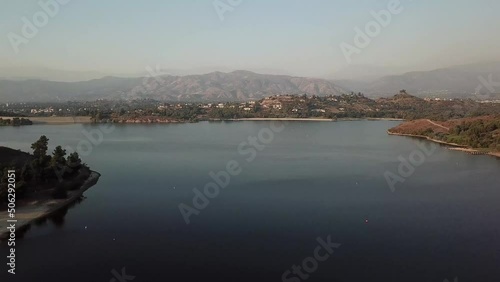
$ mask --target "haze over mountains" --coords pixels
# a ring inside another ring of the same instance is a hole
[[[147,98],[173,101],[243,100],[258,99],[271,95],[286,94],[339,95],[348,91],[327,80],[279,75],[271,75],[259,74],[247,71],[235,71],[229,73],[215,72],[202,75],[148,77],[140,78],[124,78],[110,77],[80,82],[60,82],[36,80],[13,81],[9,80],[0,80],[0,99],[6,102],[52,101],[111,99],[130,99]]]
[[[59,76],[63,79],[83,77],[84,81],[61,82],[38,79],[24,79],[31,77],[28,72],[23,78],[22,73],[14,73],[10,76],[6,76],[6,70],[0,71],[0,76],[5,78],[0,80],[0,102],[38,102],[107,99],[129,99],[148,98],[160,100],[179,101],[245,100],[262,98],[267,96],[282,94],[337,95],[352,92],[361,92],[371,97],[390,96],[404,88],[410,93],[419,96],[467,97],[476,92],[479,86],[481,92],[500,92],[500,62],[491,62],[457,66],[429,71],[408,72],[404,74],[387,76],[371,81],[357,80],[332,80],[269,74],[260,74],[248,71],[214,72],[205,74],[180,76],[166,75],[155,77],[104,77],[85,81],[85,77],[100,76],[97,72],[68,73],[53,71],[47,74],[47,77]],[[492,85],[484,86],[483,81],[489,81],[491,77]]]
[[[477,89],[482,93],[500,93],[500,62],[489,62],[487,63],[481,63],[456,66],[428,71],[418,71],[410,72],[398,75],[385,76],[379,79],[372,81],[361,81],[351,80],[335,81],[340,85],[348,89],[365,93],[371,96],[385,96],[389,93],[394,93],[401,89],[406,89],[408,92],[418,96],[432,95],[437,96],[442,95],[461,96],[475,93]],[[483,81],[489,81],[490,76],[493,83],[487,87],[483,85]],[[496,89],[490,90],[496,86]]]

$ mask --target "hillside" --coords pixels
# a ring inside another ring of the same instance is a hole
[[[423,99],[407,94],[404,90],[390,98],[371,99],[360,93],[345,94],[336,96],[296,95],[274,95],[256,101],[240,102],[210,103],[206,102],[196,103],[171,103],[152,100],[114,101],[100,101],[96,104],[86,103],[85,107],[92,107],[90,111],[98,114],[91,114],[93,122],[105,122],[132,123],[145,122],[149,123],[188,122],[211,120],[249,118],[325,118],[330,119],[353,118],[383,118],[413,120],[422,118],[445,121],[451,119],[489,115],[500,114],[500,103],[480,103],[470,100],[454,99],[448,100]]]
[[[13,81],[9,80],[0,80],[0,102],[46,102],[76,100],[82,100],[86,101],[100,99],[130,99],[147,98],[168,101],[198,101],[215,100],[240,101],[252,99],[256,100],[269,96],[283,94],[304,94],[325,96],[330,95],[337,95],[348,92],[332,82],[322,79],[276,75],[259,74],[247,71],[235,71],[230,73],[216,72],[200,75],[176,76],[164,76],[152,78],[123,78],[109,77],[81,82],[60,82],[36,80]]]
[[[500,116],[495,116],[485,116],[455,119],[442,122],[433,121],[428,119],[422,119],[404,122],[396,127],[389,130],[390,134],[400,134],[422,136],[448,143],[462,145],[474,149],[478,149],[489,150],[495,152],[500,152]]]
[[[469,97],[474,98],[473,94],[477,91],[482,95],[477,99],[486,99],[490,97],[500,98],[500,92],[500,62],[490,62],[486,63],[481,63],[457,66],[427,71],[418,71],[410,72],[398,75],[385,76],[372,82],[349,80],[337,81],[338,84],[357,92],[359,91],[372,96],[387,96],[387,94],[396,92],[400,89],[405,89],[418,96],[422,96],[463,97]],[[482,84],[481,77],[486,81],[492,80],[492,85],[487,87]]]
[[[477,100],[500,99],[500,62],[488,62],[443,68],[427,71],[415,71],[397,75],[384,76],[375,80],[331,80],[283,75],[262,74],[242,70],[230,72],[215,72],[193,75],[163,75],[155,77],[111,77],[75,82],[65,82],[30,79],[26,80],[16,79],[0,79],[0,102],[48,102],[78,100],[88,101],[99,99],[132,99],[145,98],[168,101],[202,101],[217,100],[232,101],[257,100],[268,96],[288,94],[303,94],[323,96],[355,92],[361,92],[372,97],[386,97],[404,88],[418,97],[469,98]]]
[[[0,146],[0,164],[4,164],[9,165],[13,164],[15,167],[24,165],[24,163],[25,163],[32,160],[33,156],[27,153],[23,152],[19,150],[15,150],[7,147]]]

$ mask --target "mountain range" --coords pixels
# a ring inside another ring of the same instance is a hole
[[[128,78],[108,77],[80,82],[61,82],[38,80],[0,80],[0,101],[11,102],[28,102],[82,100],[109,99],[152,99],[174,101],[194,101],[223,100],[232,101],[239,100],[260,99],[270,95],[287,94],[332,95],[339,95],[348,92],[331,81],[321,79],[276,75],[259,74],[247,71],[234,71],[229,73],[216,72],[200,75],[146,77],[138,78]]]
[[[352,92],[361,92],[368,96],[375,97],[390,96],[402,89],[417,96],[434,96],[446,98],[457,97],[465,97],[474,98],[474,92],[488,93],[482,98],[493,97],[492,93],[500,93],[500,62],[488,62],[424,71],[409,72],[399,75],[392,75],[369,81],[365,80],[334,80],[270,74],[261,74],[242,70],[230,72],[216,72],[194,75],[166,75],[154,77],[114,77],[108,76],[92,80],[67,82],[36,79],[8,78],[0,79],[0,102],[45,102],[79,100],[114,99],[138,99],[142,98],[173,101],[233,101],[254,100],[273,95],[285,94],[336,95]]]
[[[362,92],[371,96],[387,96],[388,93],[395,93],[402,89],[417,96],[467,97],[476,92],[486,94],[500,93],[500,62],[489,62],[485,63],[480,63],[456,66],[427,71],[419,71],[409,72],[399,75],[393,75],[387,76],[371,81],[349,80],[335,81],[338,85],[356,92]]]

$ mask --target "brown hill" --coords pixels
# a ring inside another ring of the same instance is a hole
[[[18,81],[0,80],[0,92],[3,96],[0,102],[53,101],[110,99],[130,99],[149,98],[158,100],[175,101],[181,100],[186,101],[223,100],[228,101],[257,100],[269,96],[283,94],[303,94],[323,96],[332,95],[339,95],[348,92],[329,80],[281,75],[260,74],[248,71],[235,71],[230,73],[216,72],[200,75],[176,76],[165,76],[138,78],[124,78],[110,77],[80,82],[61,82],[34,80]]]

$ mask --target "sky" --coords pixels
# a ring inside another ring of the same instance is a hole
[[[58,10],[44,19],[44,11],[39,2],[53,4],[55,0],[0,0],[0,68],[39,67],[72,71],[94,71],[106,73],[143,73],[147,67],[199,71],[245,69],[271,73],[282,73],[304,76],[329,77],[350,73],[362,75],[364,70],[379,71],[397,71],[424,70],[483,61],[500,60],[500,36],[498,36],[500,0],[401,0],[398,9],[389,9],[394,0],[141,0],[57,0],[67,4],[57,4]],[[372,32],[368,44],[355,44],[356,26],[363,32],[369,24],[380,27]],[[24,18],[36,27],[36,32],[23,34]],[[390,14],[390,21],[376,22],[373,12]],[[343,51],[342,45],[351,46]],[[352,52],[346,56],[346,50]]]

